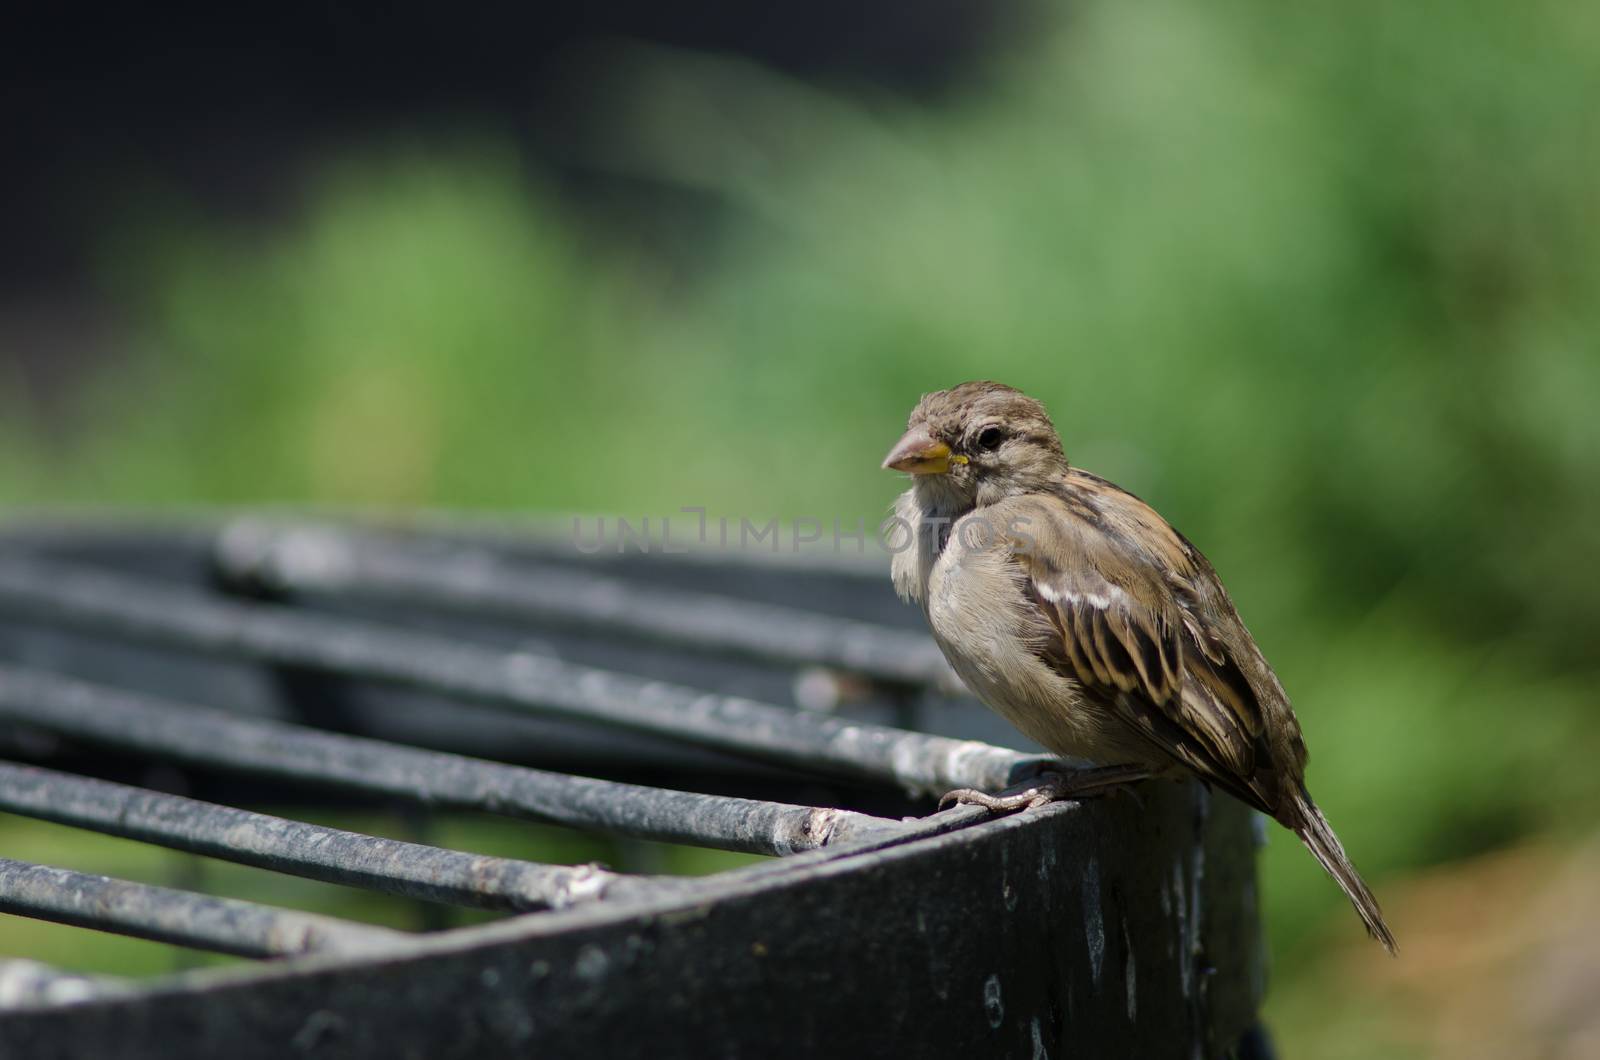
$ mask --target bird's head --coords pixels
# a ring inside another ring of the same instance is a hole
[[[886,469],[911,473],[918,495],[942,510],[964,511],[1012,496],[1043,490],[1068,467],[1058,435],[1041,403],[1013,388],[994,382],[976,381],[925,395],[910,415],[906,432],[882,463]]]

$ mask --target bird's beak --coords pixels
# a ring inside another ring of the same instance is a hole
[[[882,465],[886,469],[920,475],[943,474],[950,470],[951,460],[951,450],[946,443],[933,440],[925,429],[920,427],[909,430],[890,451]]]

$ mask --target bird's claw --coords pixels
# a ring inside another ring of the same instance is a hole
[[[1038,786],[1010,796],[995,796],[973,789],[959,789],[948,792],[940,800],[939,807],[941,811],[952,805],[977,805],[995,813],[1010,812],[1026,809],[1031,809],[1055,800],[1058,796],[1046,786]]]
[[[976,805],[995,813],[1007,813],[1036,808],[1055,801],[1083,798],[1116,792],[1129,794],[1142,809],[1144,804],[1130,785],[1151,776],[1149,770],[1136,766],[1111,766],[1076,770],[1069,772],[1048,772],[1040,774],[1038,783],[1018,793],[998,796],[972,789],[959,789],[948,792],[940,800],[939,807],[941,811],[952,805]]]

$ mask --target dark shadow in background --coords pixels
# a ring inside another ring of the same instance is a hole
[[[0,369],[20,373],[43,425],[51,421],[50,408],[107,347],[112,324],[93,295],[93,257],[106,229],[137,203],[166,199],[206,215],[270,218],[282,208],[298,164],[357,140],[434,137],[479,126],[515,136],[521,150],[573,198],[580,213],[622,204],[631,216],[651,211],[637,189],[564,162],[558,143],[582,117],[567,105],[558,71],[565,58],[597,41],[620,38],[746,57],[795,75],[930,99],[981,70],[983,58],[1017,36],[1027,5],[1021,0],[892,0],[864,5],[835,0],[755,5],[724,0],[689,5],[620,0],[599,5],[380,5],[340,3],[222,6],[173,11],[146,5],[33,9],[8,16],[0,51],[0,126],[6,142],[0,190]]]

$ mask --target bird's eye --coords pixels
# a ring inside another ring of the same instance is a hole
[[[1004,433],[998,426],[988,426],[977,435],[976,444],[981,450],[992,451],[998,448],[1004,440]]]

